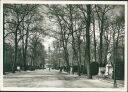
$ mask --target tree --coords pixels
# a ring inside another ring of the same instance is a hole
[[[90,29],[91,17],[91,5],[86,5],[87,9],[87,17],[86,24],[87,22],[86,27],[86,56],[87,60],[86,58],[87,66],[87,76],[90,80],[92,78],[90,70],[90,32],[89,34]]]
[[[97,56],[96,43],[96,38],[95,25],[95,12],[93,10],[92,15],[93,19],[92,17],[93,30],[93,34],[94,46],[94,56],[95,62],[97,62],[97,58],[96,60]]]
[[[118,51],[119,44],[119,40],[121,36],[122,33],[123,35],[124,25],[124,16],[117,16],[116,19],[114,27],[115,25],[114,29],[115,27],[116,29],[112,31],[114,31],[113,36],[113,66],[114,72],[113,70],[114,74],[113,72],[114,80],[114,87],[117,87],[116,79],[117,73],[118,70],[116,69],[117,65],[118,62],[116,62],[120,60],[119,57],[120,57],[119,54],[119,49]],[[117,66],[120,67],[122,66]]]
[[[99,20],[98,19],[99,24],[100,34],[100,39],[99,52],[99,60],[100,66],[101,66],[105,65],[103,63],[103,55],[102,57],[103,53],[103,36],[106,26],[105,27],[107,17],[106,16],[107,12],[111,10],[112,8],[113,10],[113,6],[105,5],[96,5],[95,7],[96,9],[95,10],[97,14],[97,16]]]
[[[39,23],[39,21],[42,21],[42,18],[39,14],[37,17],[37,13],[38,15],[39,13],[38,9],[39,5],[31,5],[25,4],[27,5],[18,4],[20,5],[16,4],[12,5],[8,4],[4,4],[4,27],[3,25],[4,29],[3,28],[4,32],[4,40],[3,40],[5,44],[5,38],[10,38],[10,34],[14,36],[14,44],[13,44],[15,47],[15,56],[14,54],[15,58],[13,62],[12,71],[13,72],[15,72],[15,68],[17,65],[16,66],[17,61],[18,47],[19,44],[19,48],[22,43],[23,53],[24,69],[25,71],[26,69],[25,70],[26,62],[26,55],[28,44],[29,31],[41,30],[41,27],[39,26],[37,27],[36,23]]]
[[[41,42],[41,38],[39,38],[39,36],[35,34],[32,38],[31,38],[29,47],[31,58],[32,58],[31,62],[28,62],[32,70],[32,67],[34,67],[34,69],[39,68],[44,68],[45,62],[45,57],[46,53],[44,49],[44,47]]]

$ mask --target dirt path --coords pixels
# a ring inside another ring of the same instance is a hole
[[[16,72],[15,74],[10,73],[6,75],[4,75],[4,87],[37,87],[35,88],[42,87],[46,87],[63,88],[109,88],[113,87],[113,85],[109,83],[105,82],[107,83],[97,80],[91,79],[81,78],[76,75],[70,75],[66,73],[60,73],[60,72],[56,70],[52,70],[50,71],[47,69],[43,70],[27,71]]]

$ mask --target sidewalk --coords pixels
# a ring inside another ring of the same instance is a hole
[[[112,79],[106,78],[106,79],[103,77],[96,76],[92,76],[93,81],[94,80],[98,80],[109,83],[113,84],[114,82],[114,80]],[[116,80],[117,82],[117,86],[120,87],[124,87],[124,80]],[[79,76],[76,74],[71,74],[68,76],[72,76],[82,78],[87,78],[87,75],[83,75]]]
[[[93,79],[97,79],[103,81],[113,84],[114,82],[114,80],[112,79],[106,78],[95,76],[93,76]],[[117,82],[117,86],[122,87],[124,87],[124,80],[116,80]]]

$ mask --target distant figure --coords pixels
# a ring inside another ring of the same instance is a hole
[[[61,65],[60,70],[61,73],[63,69],[63,68]]]
[[[70,67],[70,73],[71,75],[73,71],[73,67]]]
[[[49,70],[50,72],[50,68],[49,66]]]
[[[20,73],[21,69],[20,71],[20,66],[17,66],[17,69]]]

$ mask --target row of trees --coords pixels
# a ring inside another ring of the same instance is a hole
[[[115,63],[116,61],[123,62],[124,60],[124,56],[123,54],[124,48],[124,6],[118,5],[76,5],[68,4],[64,5],[43,5],[42,7],[48,10],[43,13],[47,14],[47,18],[50,23],[51,26],[52,23],[53,27],[49,27],[48,26],[49,30],[47,34],[52,37],[56,38],[54,46],[55,50],[53,52],[54,57],[56,52],[57,57],[54,58],[58,58],[59,55],[61,56],[59,58],[63,58],[64,62],[67,68],[67,72],[71,71],[70,70],[70,66],[74,66],[77,65],[78,67],[78,75],[81,75],[81,71],[85,71],[87,68],[87,74],[88,78],[92,78],[92,76],[90,70],[90,63],[93,62],[98,62],[100,66],[100,67],[104,67],[107,63],[111,63],[113,67],[114,70],[115,68]],[[57,59],[59,60],[55,62],[60,62],[60,59]],[[84,68],[80,67],[84,66]],[[59,64],[61,63],[56,63]]]
[[[10,71],[14,72],[16,71],[16,67],[19,66],[24,70],[27,70],[29,66],[32,70],[33,66],[34,68],[44,66],[45,62],[45,53],[44,46],[42,43],[42,29],[41,25],[43,18],[43,16],[39,13],[38,9],[39,5],[33,5],[25,4],[27,5],[17,4],[4,4],[3,7],[3,46],[4,44],[3,48],[4,68],[4,72],[6,72]]]
[[[23,67],[23,70],[26,70],[28,66],[40,67],[45,65],[46,50],[45,52],[44,47],[42,42],[45,35],[55,38],[53,45],[54,50],[49,52],[51,57],[50,61],[54,67],[60,67],[64,65],[66,66],[66,71],[70,73],[70,66],[77,66],[78,70],[78,75],[80,76],[82,72],[87,71],[88,78],[92,78],[91,69],[90,63],[94,62],[98,62],[101,68],[110,62],[114,70],[115,70],[116,64],[117,61],[122,62],[124,61],[124,22],[125,24],[124,17],[124,6],[120,5],[95,5],[87,4],[89,5],[79,4],[74,4],[76,5],[71,4],[61,5],[57,4],[51,5],[36,5],[24,4],[26,5],[18,4],[4,4],[3,21],[3,27],[4,59],[4,70],[6,70],[8,66],[11,71],[15,72],[15,67],[18,65]],[[116,70],[114,73],[115,74]]]

